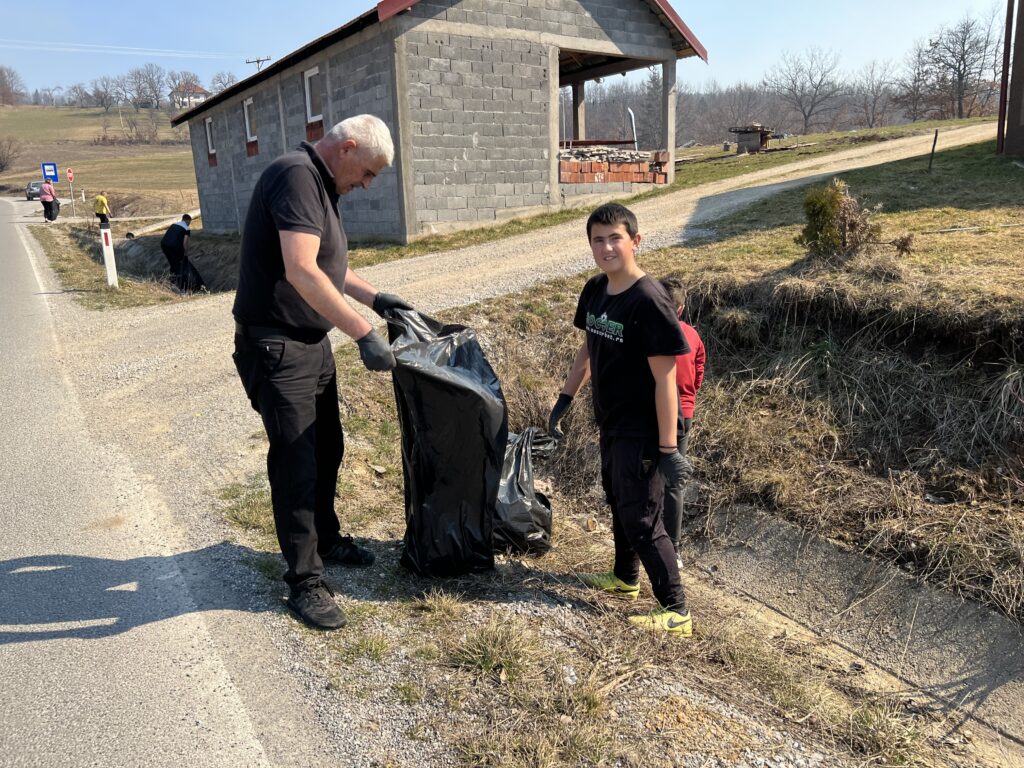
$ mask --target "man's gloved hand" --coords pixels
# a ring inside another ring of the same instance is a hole
[[[668,487],[681,487],[689,478],[693,471],[692,465],[688,459],[677,451],[669,453],[661,453],[658,462],[658,469],[663,476]]]
[[[560,421],[570,406],[573,400],[572,396],[561,392],[549,416],[548,429],[548,433],[557,440],[561,440],[565,435],[558,428]]]
[[[391,348],[375,330],[371,329],[366,335],[356,341],[362,362],[367,369],[373,371],[389,371],[396,367],[397,363]]]
[[[407,303],[397,295],[388,293],[378,292],[373,301],[372,308],[378,315],[385,317],[385,313],[390,310],[396,310],[400,309],[407,310],[413,310],[413,307]]]

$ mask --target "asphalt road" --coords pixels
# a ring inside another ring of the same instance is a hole
[[[242,702],[184,582],[180,558],[169,549],[144,488],[117,452],[94,444],[86,430],[75,392],[63,375],[61,355],[48,305],[19,228],[10,223],[16,206],[0,200],[0,392],[4,393],[0,416],[0,602],[0,764],[7,766],[200,766],[270,765]]]

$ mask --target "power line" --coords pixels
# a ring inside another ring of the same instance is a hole
[[[0,48],[19,50],[29,50],[76,53],[96,53],[126,55],[145,55],[175,58],[222,59],[236,58],[238,54],[232,54],[217,52],[135,47],[81,43],[69,43],[49,41],[37,41],[8,39],[0,38]]]

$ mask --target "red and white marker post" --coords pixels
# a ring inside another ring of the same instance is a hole
[[[109,222],[99,224],[102,253],[106,272],[108,286],[115,289],[119,288],[112,237]]]
[[[73,169],[69,167],[66,170],[66,175],[68,180],[70,192],[71,201],[72,205],[72,216],[77,218],[75,207],[74,195],[73,190],[73,180],[74,176]]]

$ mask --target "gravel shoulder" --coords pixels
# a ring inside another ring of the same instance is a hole
[[[230,311],[233,293],[165,306],[89,313],[63,292],[37,252],[37,265],[52,293],[49,303],[57,326],[61,361],[78,394],[86,421],[97,442],[115,445],[164,511],[161,518],[177,548],[202,554],[185,578],[198,606],[218,606],[202,614],[274,764],[366,765],[382,753],[382,741],[408,765],[448,764],[427,742],[403,740],[401,724],[388,724],[393,715],[386,702],[348,700],[329,687],[317,656],[319,643],[281,611],[252,565],[250,554],[217,514],[213,500],[220,489],[263,473],[265,456],[260,421],[243,396],[231,360],[233,325]],[[435,254],[361,270],[362,276],[382,289],[398,293],[425,311],[433,312],[523,290],[543,281],[587,271],[593,264],[578,222],[472,248]],[[931,137],[913,137],[860,148],[667,195],[636,205],[647,249],[668,246],[685,239],[688,230],[713,227],[715,218],[786,188],[844,170],[920,155],[930,151]],[[994,125],[958,129],[940,136],[941,149],[994,137]],[[793,759],[778,765],[841,765],[808,747],[790,742]],[[290,751],[301,742],[301,754]]]

